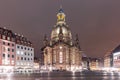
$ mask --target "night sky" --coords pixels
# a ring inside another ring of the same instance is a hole
[[[103,57],[106,52],[110,51],[116,47],[120,42],[120,0],[61,0],[63,1],[57,0],[0,0],[0,26],[11,30],[14,32],[22,34],[26,37],[31,41],[32,41],[35,48],[35,55],[39,57],[40,52],[40,48],[43,46],[42,42],[44,34],[47,34],[50,39],[50,35],[52,28],[56,23],[56,15],[59,9],[61,4],[63,8],[66,15],[66,21],[70,28],[74,39],[75,33],[78,33],[80,42],[80,45],[85,54],[86,54],[91,57]]]

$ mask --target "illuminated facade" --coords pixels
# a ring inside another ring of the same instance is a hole
[[[120,72],[120,44],[119,46],[118,46],[113,50],[112,54],[113,58],[112,57],[113,67],[114,67],[119,69]]]
[[[114,70],[119,71],[120,71],[120,63],[119,65],[120,61],[120,45],[116,47],[116,48],[105,54],[104,61],[104,67],[106,68],[110,68],[108,69],[109,71],[112,70],[116,71]]]
[[[104,67],[111,67],[111,52],[107,52],[104,57]]]
[[[67,24],[66,25],[65,16],[66,16],[63,11],[64,10],[60,9],[58,14],[57,15],[57,22],[55,26],[53,28],[51,34],[51,38],[48,42],[47,36],[45,34],[44,41],[44,48],[41,50],[43,50],[44,60],[44,68],[50,70],[80,70],[81,68],[81,59],[82,57],[80,48],[79,43],[78,35],[76,35],[76,38],[74,42],[73,41],[71,32]]]
[[[101,66],[102,68],[101,63],[101,59],[97,58],[89,58],[90,63],[89,61],[90,70],[101,70]]]
[[[32,43],[31,42],[27,40],[28,39],[18,34],[15,34],[16,42],[16,61],[15,68],[17,71],[24,72],[32,72],[33,71],[34,61],[34,48],[32,47]]]
[[[116,68],[120,67],[120,63],[119,65],[120,59],[120,45],[118,46],[113,50],[112,50],[109,52],[105,54],[104,61],[104,66],[107,67],[116,67]]]
[[[0,73],[3,72],[1,73],[6,72],[12,72],[19,68],[20,69],[25,70],[33,68],[34,62],[34,48],[32,47],[32,43],[25,38],[25,37],[18,35],[17,35],[10,30],[9,30],[5,28],[0,28]],[[19,45],[19,49],[18,47]],[[26,56],[25,54],[26,52]]]
[[[15,54],[16,56],[15,52],[16,54],[15,45],[15,40],[14,35],[11,30],[6,29],[4,28],[0,28],[0,72],[2,72],[13,71],[15,64]]]

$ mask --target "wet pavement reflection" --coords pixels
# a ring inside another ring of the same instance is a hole
[[[83,72],[49,72],[35,73],[34,74],[32,73],[27,74],[29,73],[12,73],[0,74],[0,80],[120,80],[120,73],[114,72],[96,72],[90,71],[87,71]]]

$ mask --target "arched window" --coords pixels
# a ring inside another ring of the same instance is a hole
[[[59,55],[59,63],[63,63],[63,52],[60,52]]]

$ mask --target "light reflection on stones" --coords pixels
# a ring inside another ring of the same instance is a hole
[[[120,80],[120,73],[109,72],[105,73],[101,72],[97,73],[93,72],[69,72],[71,73],[67,72],[50,72],[46,73],[41,73],[37,74],[39,73],[35,74],[8,74],[10,73],[4,74],[0,74],[0,80]]]

